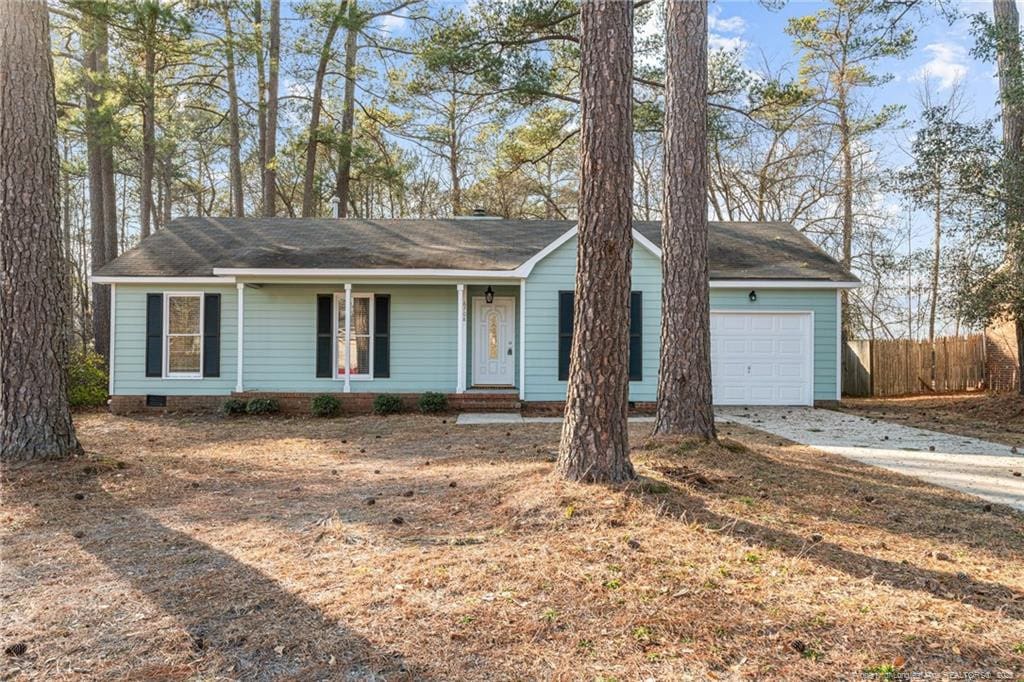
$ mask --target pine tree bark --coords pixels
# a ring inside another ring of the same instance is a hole
[[[157,7],[143,9],[145,23],[143,41],[144,78],[142,108],[143,128],[140,191],[140,238],[147,238],[151,233],[154,203],[153,190],[156,149],[155,134],[155,95],[156,79],[155,48],[156,18]]]
[[[331,55],[333,43],[341,23],[347,2],[342,0],[329,26],[321,49],[315,74],[308,134],[303,184],[302,217],[314,217],[316,208],[315,185],[316,157],[319,144],[319,130],[322,102],[323,85]]]
[[[619,482],[635,477],[629,455],[627,422],[628,400],[628,350],[632,236],[632,143],[633,3],[614,0],[585,0],[581,4],[581,100],[579,225],[573,335],[564,422],[559,446],[558,471],[570,480],[593,482]]]
[[[278,96],[280,53],[280,0],[270,0],[269,52],[269,70],[267,86],[267,113],[265,127],[265,156],[263,196],[264,217],[276,217],[276,141],[278,117]]]
[[[351,198],[351,165],[353,145],[354,121],[354,103],[357,50],[358,29],[354,22],[350,21],[347,30],[345,46],[345,59],[344,66],[345,82],[343,100],[343,108],[336,187],[336,195],[338,199],[339,217],[348,218]],[[356,16],[356,0],[350,0],[350,20]]]
[[[662,241],[662,329],[655,434],[690,435],[710,440],[716,437],[712,403],[707,199],[708,191],[707,102],[707,0],[668,0],[665,31],[666,61],[664,145],[664,183]]]
[[[997,34],[997,59],[1001,105],[1004,155],[1006,162],[1006,184],[1005,193],[1008,199],[1006,209],[1007,235],[1007,265],[1014,270],[1013,281],[1024,282],[1024,104],[1021,100],[1024,77],[1020,40],[1020,18],[1014,0],[993,0],[994,23]],[[1007,302],[1016,312],[1014,322],[1018,356],[1018,390],[1024,396],[1024,304],[1020,300]]]
[[[0,435],[0,462],[61,458],[80,452],[67,399],[67,359],[70,312],[68,302],[69,280],[65,266],[60,227],[59,170],[53,71],[47,4],[41,0],[1,0],[0,5],[0,150],[0,237]]]
[[[108,31],[104,18],[82,13],[83,66],[85,71],[84,94],[90,229],[90,268],[94,273],[111,259],[108,242],[107,203],[113,200],[113,195],[107,196],[106,174],[108,162],[112,167],[112,145],[107,115],[104,111],[105,80],[107,72]],[[105,360],[109,362],[109,285],[93,284],[91,288],[91,323],[94,348]]]
[[[261,204],[263,203],[263,189],[266,184],[266,126],[267,122],[265,46],[263,26],[263,0],[254,0],[254,7],[253,36],[255,45],[257,92],[257,137],[260,180],[260,192]],[[261,205],[261,214],[263,213],[263,206]]]
[[[235,36],[231,16],[231,3],[224,3],[220,8],[225,30],[224,42],[225,50],[225,64],[229,106],[228,116],[229,136],[229,169],[231,193],[231,214],[235,217],[244,217],[244,191],[241,161],[241,150],[239,104],[235,59]]]

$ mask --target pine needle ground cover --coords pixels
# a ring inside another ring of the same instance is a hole
[[[885,420],[936,431],[985,439],[1024,449],[1024,396],[1012,393],[987,393],[979,392],[929,396],[913,396],[894,398],[844,399],[841,409],[862,416]]]
[[[86,455],[70,462],[24,466],[3,472],[0,673],[5,679],[687,680],[722,679],[888,679],[897,671],[1024,676],[1024,517],[1006,508],[725,424],[717,446],[674,441],[643,443],[647,425],[636,425],[631,436],[640,480],[620,488],[566,484],[552,475],[558,425],[456,427],[444,416],[320,419],[190,417],[128,418],[95,413],[77,419]]]

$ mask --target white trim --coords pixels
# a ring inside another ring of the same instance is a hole
[[[573,226],[521,265],[517,269],[520,278],[528,276],[536,264],[545,258],[558,248],[577,235],[578,226]]]
[[[745,288],[754,289],[850,289],[861,287],[863,283],[852,281],[839,282],[835,281],[797,279],[779,280],[712,280],[710,282],[710,289],[741,289]]]
[[[110,284],[110,312],[109,319],[110,321],[108,355],[108,396],[112,396],[114,392],[115,361],[116,317],[116,284]]]
[[[633,228],[632,232],[634,240],[643,246],[660,260],[662,257],[662,250],[637,230]]]
[[[466,328],[466,304],[465,285],[460,283],[456,285],[457,291],[457,374],[456,393],[464,393],[466,390],[466,345],[467,341]]]
[[[517,323],[519,330],[519,397],[521,401],[525,401],[526,366],[525,362],[526,356],[525,352],[526,346],[526,325],[527,279],[523,278],[520,282],[519,306]]]
[[[185,291],[174,291],[170,292],[164,291],[163,296],[162,366],[162,379],[177,379],[194,380],[203,378],[204,337],[205,309],[205,292]],[[199,310],[199,371],[195,373],[170,372],[169,365],[169,300],[176,297],[185,298],[198,298],[200,303]]]
[[[93,284],[165,284],[169,285],[182,284],[217,284],[222,285],[235,283],[235,279],[231,277],[190,277],[156,276],[135,277],[125,276],[93,276],[88,279]]]
[[[492,279],[497,277],[518,278],[518,270],[474,270],[375,268],[324,269],[310,268],[270,268],[266,269],[254,268],[213,268],[214,275],[253,277],[327,277],[331,278],[346,277],[411,277],[434,278],[471,278]]]
[[[241,283],[237,283],[237,299],[236,303],[237,313],[237,326],[236,377],[236,392],[241,393],[244,389],[243,374],[244,364],[243,360],[244,356],[244,293],[245,285]]]
[[[711,308],[710,315],[719,314],[748,315],[756,314],[771,315],[793,314],[808,315],[810,319],[810,323],[808,331],[809,342],[808,365],[808,375],[810,382],[808,402],[807,406],[813,406],[815,399],[815,341],[816,337],[815,316],[814,310],[800,309],[725,309]]]
[[[842,365],[843,355],[842,332],[842,297],[841,292],[838,288],[835,293],[836,299],[836,400],[841,402],[842,394]]]

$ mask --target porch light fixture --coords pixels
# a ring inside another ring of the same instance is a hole
[[[752,302],[756,302],[757,298],[757,296],[756,291],[752,290],[749,293],[748,297],[751,303]]]
[[[487,304],[492,304],[494,300],[495,291],[489,285],[485,292],[485,300]]]

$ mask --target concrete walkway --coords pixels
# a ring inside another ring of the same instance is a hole
[[[828,452],[918,478],[927,482],[972,494],[987,500],[1024,510],[1024,476],[1014,476],[1014,472],[1024,475],[1024,454],[1014,454],[1009,446],[973,438],[950,435],[824,409],[800,408],[753,407],[749,408],[717,408],[716,415],[719,420],[741,424]]]

